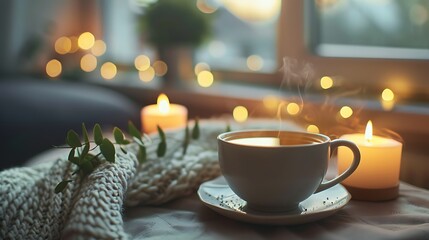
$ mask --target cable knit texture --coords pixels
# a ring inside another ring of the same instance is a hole
[[[32,167],[14,168],[0,172],[0,239],[127,239],[128,235],[124,232],[122,214],[123,208],[139,205],[157,205],[194,192],[201,183],[220,175],[220,170],[218,165],[216,136],[225,129],[225,122],[205,122],[200,125],[201,139],[191,141],[186,154],[183,155],[182,142],[184,131],[180,130],[167,133],[167,142],[168,146],[166,155],[160,158],[156,157],[156,150],[159,140],[157,135],[152,136],[152,144],[147,146],[148,160],[139,166],[136,157],[137,146],[132,144],[127,147],[127,155],[117,150],[116,164],[104,163],[96,168],[91,174],[84,179],[72,174],[75,169],[65,158],[61,158],[56,161],[39,164]],[[73,179],[61,194],[54,194],[55,185],[64,179]]]

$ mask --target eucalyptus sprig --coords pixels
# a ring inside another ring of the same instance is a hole
[[[188,146],[191,140],[190,138],[189,127],[190,126],[186,125],[184,137],[183,144],[183,155],[185,155],[187,151]],[[195,120],[194,126],[192,130],[192,139],[196,140],[199,139],[200,135],[199,120],[198,116]]]
[[[125,146],[133,142],[138,145],[138,150],[136,156],[140,164],[144,163],[147,159],[147,154],[145,141],[143,139],[146,135],[142,134],[130,120],[128,123],[128,133],[131,137],[131,139],[127,139],[121,129],[115,126],[113,130],[113,136],[116,141],[112,143],[109,139],[104,137],[101,128],[100,124],[95,124],[93,128],[93,141],[90,141],[87,129],[84,123],[82,123],[82,134],[83,142],[81,142],[79,134],[72,130],[67,131],[66,144],[66,148],[70,148],[70,151],[68,155],[68,161],[77,166],[77,168],[73,173],[73,175],[78,174],[83,178],[93,172],[97,166],[105,160],[111,163],[115,163],[116,155],[115,145],[118,145],[121,151],[125,154],[127,154]],[[183,142],[183,155],[185,155],[191,139],[197,140],[200,136],[199,121],[196,117],[194,126],[190,135],[188,124],[185,129],[185,136]],[[157,156],[161,157],[165,156],[167,149],[166,135],[161,127],[157,126],[159,137],[159,141],[157,149]],[[70,179],[66,179],[58,183],[55,189],[55,193],[62,192],[72,180]],[[98,148],[99,150],[98,154],[91,153]],[[101,155],[105,158],[100,158]]]
[[[134,141],[139,147],[137,154],[137,158],[140,163],[146,162],[146,147],[141,134],[130,120],[128,124],[128,130],[133,139],[133,141],[126,139],[121,129],[116,126],[113,130],[113,134],[115,141],[113,144],[108,138],[103,137],[103,133],[99,124],[94,124],[93,131],[94,140],[90,141],[86,127],[84,123],[82,123],[82,132],[83,142],[81,142],[79,134],[72,130],[67,131],[66,143],[70,149],[68,156],[68,161],[77,166],[77,170],[73,171],[73,175],[78,173],[82,178],[88,175],[104,160],[99,156],[103,156],[105,160],[111,163],[115,163],[116,153],[115,144],[119,146],[122,152],[126,154],[127,152],[124,147]],[[63,191],[69,182],[73,181],[69,179],[65,179],[58,184],[55,188],[55,194]],[[90,153],[93,151],[98,148],[100,152],[96,154]],[[91,144],[96,146],[91,148]]]

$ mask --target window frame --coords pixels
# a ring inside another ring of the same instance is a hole
[[[313,38],[311,32],[315,19],[311,12],[311,0],[298,1],[290,0],[283,0],[280,22],[285,23],[283,31],[280,31],[279,52],[285,56],[296,59],[303,62],[307,62],[312,64],[318,77],[325,76],[339,76],[349,84],[358,87],[364,87],[369,92],[374,94],[379,93],[385,88],[391,88],[401,98],[405,98],[410,99],[423,96],[423,100],[429,100],[429,96],[425,96],[429,90],[429,81],[425,81],[429,75],[429,60],[425,59],[396,59],[378,58],[348,57],[329,57],[317,55],[314,51],[311,50],[317,40]]]

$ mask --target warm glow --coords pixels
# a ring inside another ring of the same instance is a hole
[[[286,109],[288,113],[288,114],[292,115],[296,115],[300,112],[300,108],[298,104],[293,102],[292,102],[287,105]]]
[[[390,101],[394,100],[394,94],[392,90],[388,88],[387,88],[383,90],[382,95],[382,99],[385,101]]]
[[[382,107],[385,111],[389,111],[393,109],[395,106],[395,101],[389,101],[381,100],[380,102]]]
[[[199,10],[204,13],[209,14],[210,14],[216,11],[218,7],[217,6],[213,6],[207,3],[207,0],[197,0],[196,5]]]
[[[320,79],[320,84],[323,89],[328,89],[332,87],[333,85],[333,80],[332,78],[328,76],[325,76]]]
[[[319,128],[315,125],[308,125],[307,128],[307,132],[314,133],[320,133]]]
[[[91,49],[92,54],[96,56],[100,56],[104,54],[106,51],[106,45],[104,41],[102,40],[96,40],[94,43],[93,47]]]
[[[332,7],[336,5],[341,1],[337,0],[316,0],[315,2],[317,6],[318,7],[322,10],[325,9]]]
[[[91,54],[86,54],[81,58],[80,65],[81,69],[86,72],[90,72],[94,70],[97,66],[97,60],[95,56]]]
[[[102,65],[100,70],[101,74],[101,75],[104,79],[109,80],[115,77],[117,73],[117,70],[116,65],[110,62],[107,62]]]
[[[258,71],[262,69],[263,65],[263,60],[260,56],[256,55],[252,55],[247,58],[247,66],[250,70],[254,71]]]
[[[257,22],[262,21],[269,20],[278,15],[279,11],[280,13],[281,0],[232,0],[234,1],[228,0],[222,0],[222,2],[228,10],[236,16],[244,20],[251,21],[255,21]]]
[[[78,39],[78,46],[82,49],[87,50],[93,47],[95,42],[95,38],[93,34],[89,32],[85,32],[81,34]]]
[[[160,60],[158,60],[153,63],[153,68],[155,72],[156,76],[163,76],[167,73],[168,69],[167,64],[164,62]]]
[[[145,55],[140,55],[136,57],[134,62],[136,69],[140,71],[144,71],[148,69],[150,66],[150,58]]]
[[[60,75],[62,71],[62,67],[61,62],[60,62],[56,59],[51,59],[46,65],[46,72],[48,76],[53,78],[58,76]]]
[[[340,114],[342,117],[346,119],[352,116],[353,112],[352,108],[351,108],[348,106],[343,106],[340,110]]]
[[[267,96],[263,98],[263,102],[264,106],[268,109],[274,110],[277,109],[280,103],[280,99],[278,97],[270,95]]]
[[[201,72],[205,70],[205,71],[209,71],[211,70],[209,65],[207,63],[201,62],[197,64],[196,64],[194,68],[194,71],[196,75],[197,75]]]
[[[411,21],[415,24],[420,26],[428,22],[429,18],[429,14],[427,9],[424,5],[418,4],[413,4],[410,9],[409,16]]]
[[[139,76],[140,80],[144,82],[148,82],[152,80],[153,80],[153,79],[155,75],[155,71],[153,67],[149,67],[148,69],[143,71],[139,71]]]
[[[209,71],[204,70],[199,73],[197,77],[198,84],[202,87],[210,87],[213,83],[214,79],[213,74]]]
[[[369,120],[366,126],[365,133],[365,138],[369,143],[372,139],[373,135],[373,127],[372,122],[373,121]]]
[[[247,120],[248,116],[248,110],[243,106],[236,106],[233,111],[233,117],[235,121],[240,122],[245,122]]]
[[[58,54],[65,54],[69,53],[72,47],[72,43],[70,39],[71,38],[65,37],[61,37],[57,39],[54,46],[55,50]]]
[[[76,36],[72,36],[71,38],[70,36],[71,44],[71,48],[69,52],[70,53],[74,53],[78,51],[79,49],[78,42],[78,38]]]
[[[170,103],[168,97],[164,94],[163,93],[159,95],[157,99],[157,105],[160,113],[165,114],[167,114],[170,110]]]

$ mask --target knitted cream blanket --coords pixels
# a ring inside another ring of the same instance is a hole
[[[167,142],[168,146],[166,155],[161,158],[156,157],[157,136],[153,136],[153,144],[147,146],[148,160],[139,166],[135,155],[137,149],[135,145],[129,145],[127,154],[118,152],[115,164],[105,163],[101,165],[82,181],[76,175],[72,175],[73,169],[65,157],[53,162],[40,164],[33,167],[14,168],[0,172],[0,239],[128,239],[123,227],[122,211],[125,206],[148,205],[161,204],[178,197],[190,194],[203,182],[220,174],[218,163],[216,138],[218,134],[224,131],[226,124],[208,122],[200,125],[201,139],[191,141],[186,155],[182,155],[182,142],[184,130],[167,133]],[[73,179],[62,193],[54,194],[54,187],[63,179]]]

